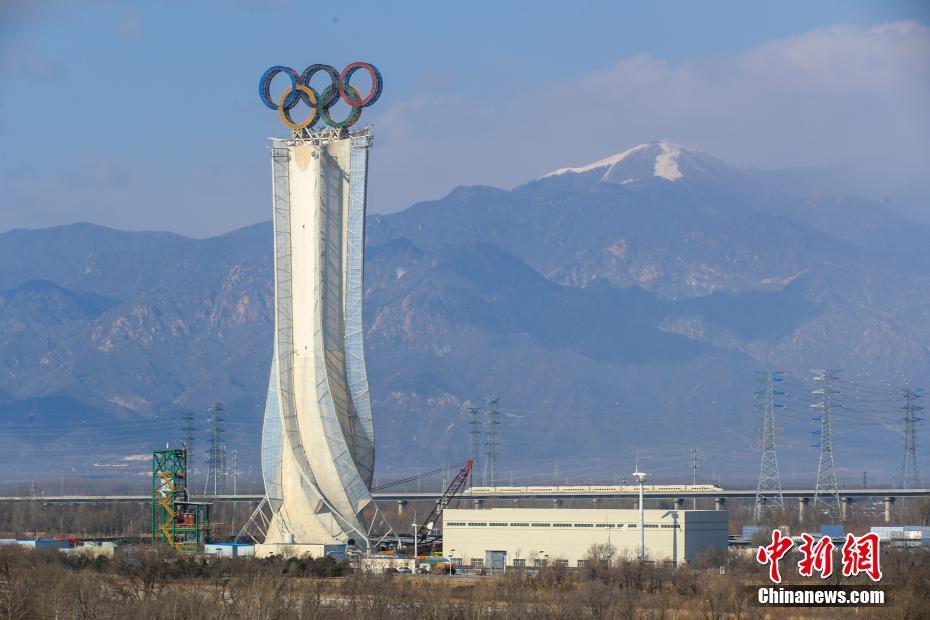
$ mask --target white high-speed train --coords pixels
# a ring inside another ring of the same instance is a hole
[[[574,494],[593,495],[637,494],[640,490],[638,485],[583,485],[579,486],[502,486],[486,487],[472,486],[464,491],[462,495],[520,495],[561,494],[570,495]],[[659,485],[653,484],[643,486],[643,494],[664,494],[680,492],[686,493],[723,491],[721,487],[709,484],[687,485]]]

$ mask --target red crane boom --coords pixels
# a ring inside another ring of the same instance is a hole
[[[439,518],[444,510],[448,505],[462,489],[470,476],[473,466],[473,460],[469,459],[466,464],[458,473],[437,502],[433,509],[422,523],[416,534],[418,544],[422,544],[437,537],[431,536],[432,526]]]

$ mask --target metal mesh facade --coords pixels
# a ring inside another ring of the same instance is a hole
[[[334,132],[320,132],[302,139],[272,141],[275,249],[275,354],[272,364],[263,433],[263,471],[267,498],[274,514],[266,541],[323,544],[350,540],[366,544],[372,528],[360,515],[372,501],[370,491],[374,462],[374,439],[362,324],[365,196],[370,129],[346,137]]]

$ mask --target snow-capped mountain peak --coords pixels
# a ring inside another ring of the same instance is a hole
[[[641,145],[583,166],[564,168],[546,174],[541,178],[548,178],[570,173],[579,174],[604,169],[600,181],[623,184],[652,177],[659,177],[673,182],[692,175],[709,173],[717,177],[733,168],[715,158],[700,151],[688,148],[664,140]]]

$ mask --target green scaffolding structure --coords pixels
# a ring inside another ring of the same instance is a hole
[[[175,550],[187,553],[196,553],[201,551],[209,536],[210,520],[210,503],[189,501],[187,485],[187,449],[153,451],[152,484],[152,510],[151,531],[153,544],[168,544]]]

